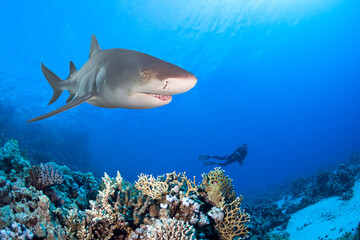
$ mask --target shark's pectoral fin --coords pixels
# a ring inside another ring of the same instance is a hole
[[[87,101],[96,96],[96,93],[93,91],[81,97],[76,98],[74,99],[69,103],[64,106],[57,109],[48,113],[35,118],[29,120],[28,123],[38,121],[52,116],[65,111],[69,109],[79,105]]]

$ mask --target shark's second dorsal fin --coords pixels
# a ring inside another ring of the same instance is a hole
[[[67,79],[68,79],[72,76],[71,75],[77,72],[76,68],[73,62],[71,60],[70,63],[70,71],[69,75]]]
[[[100,50],[100,48],[97,40],[95,36],[93,34],[91,40],[90,51],[89,58],[91,58],[96,52]]]

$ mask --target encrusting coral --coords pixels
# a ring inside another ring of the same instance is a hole
[[[90,174],[70,171],[66,166],[58,166],[54,163],[42,164],[34,166],[22,158],[16,141],[8,143],[7,147],[0,150],[0,164],[8,166],[8,173],[0,171],[0,238],[6,239],[10,236],[21,235],[21,239],[123,239],[127,240],[136,239],[160,239],[189,240],[242,239],[246,237],[247,231],[246,223],[250,217],[240,208],[241,198],[235,198],[235,193],[230,179],[224,175],[224,171],[218,168],[208,174],[204,174],[203,184],[197,186],[195,179],[192,181],[183,173],[172,172],[156,178],[150,175],[141,174],[138,180],[134,185],[124,180],[118,171],[116,178],[109,177],[106,173],[101,182],[97,180]],[[215,198],[215,193],[219,194],[221,198]]]

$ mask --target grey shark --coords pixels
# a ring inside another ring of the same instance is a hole
[[[70,61],[70,72],[69,76],[65,81],[61,79],[48,69],[41,62],[41,69],[45,77],[53,89],[54,92],[49,104],[54,103],[60,96],[65,89],[70,92],[69,96],[67,100],[67,104],[53,111],[30,120],[27,122],[35,122],[50,117],[86,102],[92,105],[105,108],[115,108],[144,109],[153,108],[165,105],[171,102],[173,95],[183,93],[194,87],[197,81],[196,77],[189,72],[177,66],[146,54],[132,50],[122,49],[110,49],[104,50],[100,49],[97,39],[93,35],[91,40],[90,53],[89,59],[80,70],[76,70],[74,64]]]

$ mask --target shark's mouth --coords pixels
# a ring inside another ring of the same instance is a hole
[[[171,95],[167,95],[155,94],[149,93],[147,94],[153,97],[158,98],[158,99],[163,101],[167,101],[172,99],[172,96]]]

